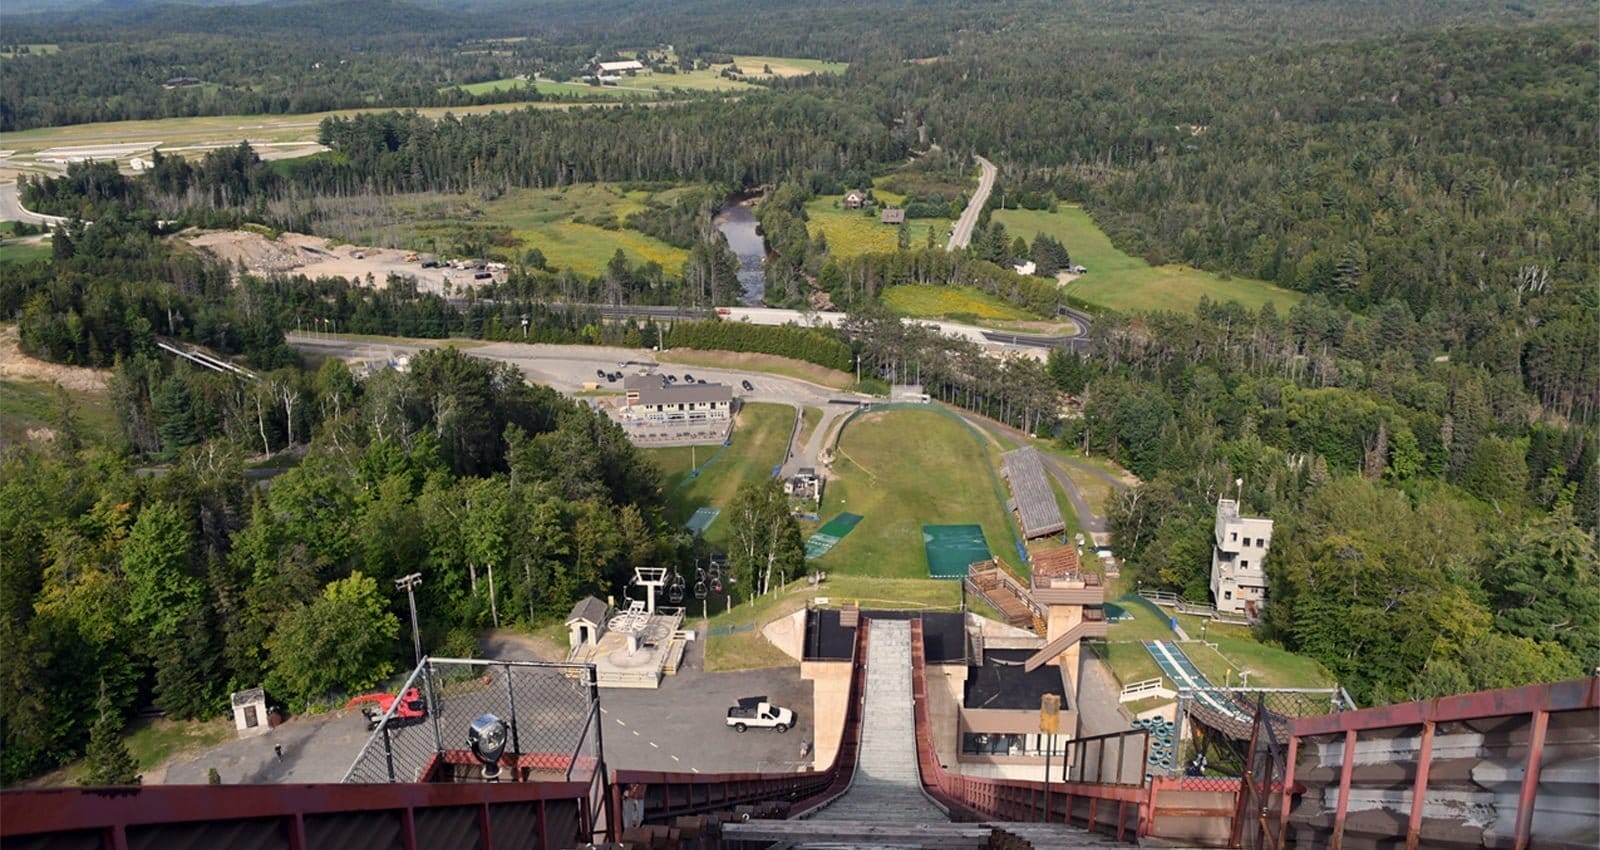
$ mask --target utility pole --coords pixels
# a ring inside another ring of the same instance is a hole
[[[420,635],[418,628],[417,613],[414,594],[414,588],[422,583],[422,577],[420,573],[413,573],[395,580],[396,587],[407,592],[409,602],[415,658],[417,666],[421,664]]]

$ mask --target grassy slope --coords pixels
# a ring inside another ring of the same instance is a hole
[[[663,471],[664,486],[668,502],[667,517],[675,526],[688,519],[699,506],[726,508],[740,485],[747,481],[760,480],[769,476],[773,466],[782,462],[794,420],[794,408],[784,404],[746,404],[739,413],[731,444],[707,466],[707,462],[719,449],[714,446],[657,448],[644,451]],[[719,517],[708,530],[707,538],[715,542],[724,541],[729,522],[726,517]],[[685,481],[691,469],[691,458],[706,467],[701,475],[692,480]]]
[[[0,444],[20,443],[26,440],[28,430],[34,428],[55,428],[57,403],[55,386],[42,381],[3,379],[0,383]],[[86,442],[103,440],[114,433],[116,426],[115,417],[106,394],[74,393],[69,397]]]
[[[997,464],[997,452],[987,444],[980,445],[962,423],[936,410],[899,409],[862,415],[849,424],[842,437],[821,513],[824,521],[846,510],[866,517],[841,543],[815,563],[830,572],[898,578],[926,578],[927,568],[922,539],[923,524],[981,524],[991,551],[1016,567],[1017,557],[1002,501],[996,496],[988,462]]]
[[[161,764],[176,754],[197,752],[224,742],[234,736],[233,723],[221,718],[203,721],[176,721],[164,718],[133,720],[124,732],[123,740],[136,762],[139,770],[146,771]],[[86,762],[80,759],[42,778],[38,784],[56,787],[75,786],[87,770]]]
[[[1039,318],[1005,301],[970,287],[949,287],[926,285],[900,285],[887,288],[881,293],[880,300],[889,310],[897,315],[918,318],[974,318],[982,320],[1025,320]]]
[[[847,63],[810,59],[763,56],[734,56],[735,64],[749,76],[765,76],[764,67],[771,67],[772,76],[781,77],[799,76],[812,73],[843,74],[848,67]]]
[[[995,211],[993,219],[1004,224],[1009,234],[1031,240],[1040,232],[1053,236],[1065,244],[1075,264],[1086,266],[1088,273],[1067,286],[1068,293],[1095,305],[1126,312],[1165,310],[1192,310],[1203,294],[1215,301],[1235,300],[1253,309],[1275,300],[1281,313],[1300,299],[1301,295],[1261,281],[1239,278],[1224,280],[1211,273],[1179,265],[1149,266],[1145,261],[1117,250],[1084,210],[1078,207],[1062,207],[1057,213],[1023,210]]]
[[[51,258],[53,250],[50,241],[46,241],[36,243],[19,243],[0,245],[0,267],[14,263],[19,264]]]

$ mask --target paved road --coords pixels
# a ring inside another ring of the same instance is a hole
[[[0,184],[0,221],[18,221],[34,224],[52,226],[64,223],[65,218],[34,213],[25,209],[20,202],[20,189],[16,182]]]
[[[981,168],[980,182],[977,190],[953,228],[947,247],[948,252],[967,247],[971,241],[972,232],[993,187],[997,170],[993,164],[982,156],[974,156]]]

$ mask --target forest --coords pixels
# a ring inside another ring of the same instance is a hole
[[[308,369],[284,343],[283,331],[316,319],[359,333],[647,346],[660,342],[761,351],[925,385],[932,396],[1123,464],[1144,481],[1109,507],[1118,548],[1138,581],[1205,599],[1212,510],[1222,495],[1277,521],[1263,638],[1319,660],[1364,704],[1584,675],[1600,667],[1600,293],[1600,171],[1592,152],[1600,101],[1590,7],[1575,3],[1176,3],[827,3],[828,15],[786,0],[736,29],[732,3],[548,5],[540,22],[508,21],[495,6],[352,2],[311,6],[325,26],[314,39],[263,9],[6,16],[8,41],[61,44],[61,52],[0,59],[0,130],[121,117],[392,106],[321,123],[322,155],[269,165],[244,144],[189,160],[160,156],[137,177],[91,162],[21,186],[30,209],[84,219],[56,230],[50,260],[8,266],[0,281],[0,315],[17,320],[24,351],[54,362],[111,368],[117,435],[103,446],[85,438],[63,402],[51,443],[0,450],[0,547],[9,554],[0,592],[0,779],[15,781],[73,756],[103,691],[116,716],[152,704],[178,717],[215,713],[227,688],[265,683],[276,697],[303,708],[371,684],[405,660],[389,579],[424,565],[425,644],[465,652],[476,627],[550,619],[581,593],[611,589],[633,564],[688,559],[692,545],[661,525],[659,476],[602,417],[451,349],[418,357],[411,371],[359,379],[335,362]],[[168,238],[188,225],[316,232],[347,198],[556,187],[593,181],[691,183],[710,188],[622,223],[691,251],[682,275],[618,257],[595,279],[545,269],[536,246],[514,257],[506,283],[445,299],[397,279],[383,290],[339,280],[243,275]],[[1286,312],[1206,302],[1194,314],[1095,315],[1086,351],[1007,361],[890,318],[876,301],[886,286],[970,285],[1047,319],[1062,302],[1053,284],[1008,268],[1022,258],[1061,268],[1074,245],[1013,239],[987,216],[995,207],[1082,204],[1125,252],[1273,282],[1308,296]],[[685,53],[740,52],[850,59],[847,75],[776,81],[763,91],[662,105],[426,117],[399,108],[438,104],[446,83],[574,63],[619,46],[663,43]],[[1000,186],[968,252],[902,241],[895,251],[841,259],[807,228],[806,201],[847,187],[888,190],[917,165],[958,176],[974,152],[1000,164]],[[728,304],[737,296],[736,263],[705,220],[718,197],[759,190],[772,298],[799,305],[822,293],[852,316],[838,332],[605,322],[572,303]],[[155,356],[157,337],[205,345],[256,370],[254,382],[193,371]],[[246,476],[247,458],[285,453],[298,462],[260,490]],[[181,73],[227,84],[162,90],[160,80]],[[485,53],[461,50],[480,39],[525,37]],[[352,34],[356,12],[394,22]],[[252,38],[282,46],[275,69]]]

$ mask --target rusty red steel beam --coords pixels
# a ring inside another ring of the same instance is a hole
[[[588,782],[535,782],[531,783],[441,783],[181,786],[140,786],[105,788],[66,788],[9,790],[0,795],[6,814],[0,821],[0,836],[11,837],[64,830],[101,829],[122,830],[129,826],[278,817],[297,817],[316,814],[477,806],[535,801],[572,800],[575,804],[588,797]]]
[[[1530,841],[1535,799],[1540,778],[1542,757],[1550,712],[1540,711],[1534,714],[1523,781],[1520,790],[1515,825],[1514,850],[1526,850]]]
[[[1424,722],[1418,751],[1416,776],[1413,784],[1411,806],[1408,822],[1405,850],[1415,850],[1418,846],[1431,765],[1433,743],[1436,725],[1433,721]]]
[[[1351,730],[1364,731],[1418,725],[1428,721],[1439,723],[1491,717],[1600,708],[1600,678],[1588,678],[1498,690],[1343,712],[1317,717],[1293,719],[1290,733],[1297,737],[1338,734]]]

